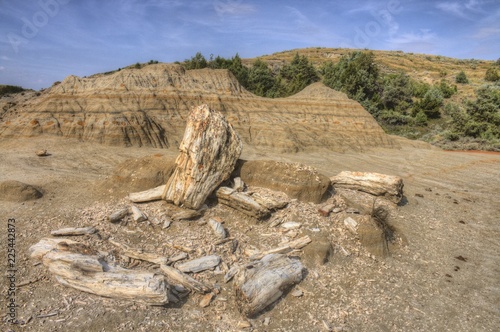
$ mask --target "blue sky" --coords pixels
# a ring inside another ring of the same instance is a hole
[[[112,70],[138,62],[157,60],[164,62],[182,61],[200,51],[208,58],[211,54],[231,57],[237,53],[244,58],[304,47],[344,47],[389,50],[440,55],[466,59],[470,58],[492,60],[500,59],[500,0],[353,0],[349,1],[279,0],[101,0],[0,0],[0,84],[11,84],[36,89],[45,88],[71,74],[84,76]]]

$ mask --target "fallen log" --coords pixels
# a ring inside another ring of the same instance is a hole
[[[142,271],[135,271],[124,269],[118,266],[111,265],[106,262],[100,257],[94,254],[82,254],[80,250],[73,250],[79,248],[76,244],[68,245],[68,239],[58,243],[42,256],[42,261],[49,271],[55,275],[57,281],[66,286],[97,295],[111,298],[132,300],[145,303],[149,305],[163,305],[168,303],[168,298],[169,286],[166,284],[163,276],[158,274]],[[43,247],[47,250],[50,244],[46,242],[43,244],[30,249],[33,258],[34,253],[40,253],[40,248]],[[65,249],[56,248],[61,247]]]
[[[350,189],[365,192],[377,196],[383,196],[391,201],[395,203],[399,203],[403,197],[403,181],[400,177],[376,173],[368,173],[344,171],[330,179],[333,187],[338,188]]]
[[[231,188],[227,187],[221,187],[216,191],[216,195],[221,203],[228,206],[233,208],[249,216],[259,219],[264,219],[270,215],[270,211],[265,207],[256,202],[252,197],[247,194],[243,192],[239,192]]]
[[[137,203],[148,202],[152,201],[161,200],[163,192],[165,191],[165,185],[161,185],[161,186],[144,191],[134,193],[130,193],[128,197],[131,202]]]
[[[255,316],[267,307],[276,301],[292,286],[302,281],[304,268],[300,261],[278,254],[270,254],[257,261],[252,262],[242,267],[237,275],[234,284],[238,307],[241,313],[250,318]]]
[[[124,218],[128,215],[129,215],[130,211],[128,207],[127,208],[123,208],[114,212],[110,215],[108,217],[109,222],[114,223],[121,221]]]
[[[192,209],[197,209],[201,207],[209,195],[225,180],[229,178],[242,151],[242,144],[241,140],[232,127],[226,120],[222,114],[212,110],[206,105],[202,105],[193,109],[188,118],[184,136],[179,148],[180,153],[176,160],[176,169],[167,182],[163,196],[166,201]]]

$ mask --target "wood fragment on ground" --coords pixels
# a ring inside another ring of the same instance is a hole
[[[125,256],[132,258],[150,262],[156,264],[169,264],[169,259],[155,253],[145,252],[141,249],[137,249],[129,247],[128,245],[119,243],[109,238],[109,243],[120,249]]]
[[[270,211],[265,207],[261,205],[257,202],[251,196],[246,193],[235,191],[234,189],[227,187],[221,187],[216,191],[216,195],[221,203],[237,210],[249,216],[259,219],[264,219],[270,215]]]
[[[51,231],[51,235],[56,236],[74,236],[89,235],[93,234],[97,232],[97,229],[94,227],[89,227],[77,228],[72,227],[68,228],[65,228],[57,230]]]
[[[206,293],[210,291],[210,287],[201,282],[198,281],[192,277],[184,273],[173,267],[161,264],[160,267],[161,270],[164,274],[169,282],[174,285],[181,285],[186,288],[193,291],[200,293]]]
[[[165,189],[165,185],[162,185],[151,189],[139,192],[134,193],[130,193],[128,197],[131,202],[138,203],[149,202],[153,201],[160,200],[162,199],[162,195]]]
[[[284,255],[276,254],[269,254],[258,261],[254,261],[242,267],[239,272],[234,284],[239,310],[248,317],[253,317],[280,298],[290,287],[302,281],[304,268],[299,260],[292,259]]]
[[[191,272],[196,273],[210,269],[214,268],[220,264],[221,260],[220,256],[216,255],[212,255],[208,256],[205,256],[179,264],[175,267],[182,272]]]

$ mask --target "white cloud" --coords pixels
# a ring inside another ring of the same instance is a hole
[[[424,53],[433,52],[437,48],[438,42],[438,36],[433,32],[429,29],[422,29],[416,33],[415,32],[405,33],[393,37],[389,39],[389,43],[391,44],[393,49],[401,49],[407,52],[411,52]]]
[[[475,39],[485,39],[493,37],[497,37],[500,36],[500,28],[485,27],[487,28],[482,28],[477,31],[472,37]]]
[[[0,66],[0,71],[6,70],[5,69],[5,67],[4,66]]]
[[[256,9],[253,5],[242,3],[242,0],[218,0],[214,2],[214,8],[216,12],[219,16],[223,16],[227,15],[236,16],[244,15],[252,13],[256,11]]]
[[[472,15],[478,13],[486,13],[482,8],[483,2],[478,0],[468,0],[467,2],[459,1],[454,1],[440,2],[436,4],[437,8],[445,12],[456,16],[462,18],[466,19],[473,20]]]

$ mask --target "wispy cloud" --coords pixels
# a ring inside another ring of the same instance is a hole
[[[250,4],[244,3],[240,0],[218,0],[214,2],[214,8],[218,16],[224,16],[228,15],[232,16],[239,16],[254,13],[256,10],[255,6]]]
[[[472,38],[477,39],[487,39],[492,37],[496,37],[500,36],[500,28],[489,27],[485,27],[478,30],[472,37]]]
[[[436,8],[437,8],[447,13],[464,19],[473,20],[474,18],[474,14],[480,13],[484,13],[482,6],[484,1],[474,0],[469,0],[465,2],[463,1],[452,1],[440,2],[436,4]]]
[[[405,49],[406,51],[427,52],[431,52],[437,49],[438,40],[438,35],[429,29],[420,29],[420,31],[418,32],[403,33],[389,39],[389,44],[391,44],[393,49]]]
[[[5,67],[4,66],[0,66],[0,71],[6,70],[5,69]]]

